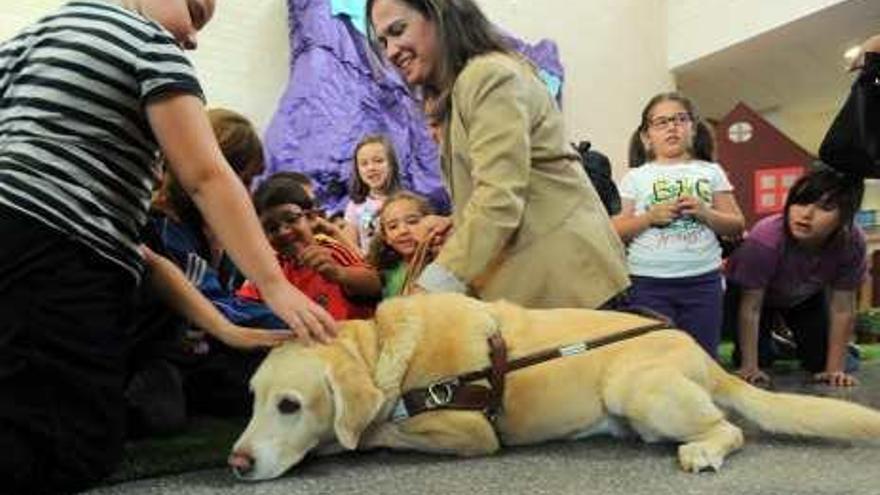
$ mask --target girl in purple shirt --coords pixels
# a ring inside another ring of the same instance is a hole
[[[866,273],[866,249],[864,233],[852,222],[863,195],[863,180],[826,169],[810,172],[798,180],[790,190],[783,213],[767,217],[755,224],[744,242],[729,259],[727,279],[742,290],[738,311],[738,353],[741,360],[738,375],[752,383],[768,382],[769,378],[759,367],[772,364],[772,355],[759,355],[759,348],[769,348],[769,330],[773,313],[779,313],[792,332],[797,346],[797,356],[804,368],[813,373],[816,380],[835,386],[851,386],[858,383],[846,368],[847,347],[852,335],[855,319],[856,291]]]

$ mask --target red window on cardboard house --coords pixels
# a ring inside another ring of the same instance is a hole
[[[784,206],[788,190],[804,172],[804,168],[799,166],[760,169],[754,172],[754,213],[759,214],[770,214],[782,211]]]

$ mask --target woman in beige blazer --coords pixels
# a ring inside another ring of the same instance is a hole
[[[443,123],[441,143],[443,176],[453,202],[453,229],[434,262],[427,266],[417,283],[424,290],[466,292],[487,300],[503,298],[530,307],[599,307],[629,286],[623,248],[594,189],[566,141],[561,113],[532,65],[509,49],[472,0],[368,0],[366,9],[371,37],[411,86],[419,87],[437,110],[432,117]]]

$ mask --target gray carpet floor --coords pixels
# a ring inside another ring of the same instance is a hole
[[[584,494],[669,495],[710,494],[739,495],[880,495],[880,444],[861,445],[768,436],[738,421],[746,430],[746,445],[743,450],[731,456],[719,473],[686,474],[678,470],[674,444],[647,445],[637,441],[624,441],[599,437],[576,442],[560,442],[506,450],[495,456],[471,459],[382,451],[326,457],[305,462],[278,480],[253,484],[237,482],[228,470],[220,468],[104,486],[88,493],[96,495],[127,494],[252,494],[267,495],[330,494],[409,494],[476,495],[500,493],[519,494]],[[880,409],[880,362],[872,361],[864,366],[859,375],[863,385],[851,390],[833,389],[808,383],[808,375],[791,370],[775,377],[776,389],[832,396],[865,404]]]

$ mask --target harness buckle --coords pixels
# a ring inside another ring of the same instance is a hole
[[[458,379],[451,379],[443,381],[436,382],[428,386],[427,390],[428,394],[425,400],[425,407],[428,409],[433,409],[450,404],[453,400],[455,391],[459,384]]]

